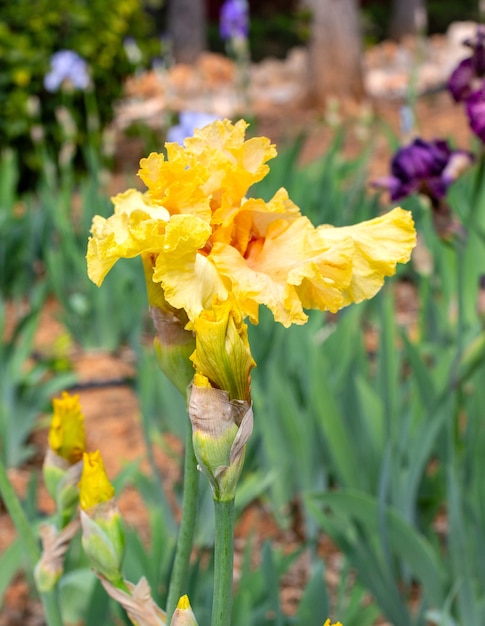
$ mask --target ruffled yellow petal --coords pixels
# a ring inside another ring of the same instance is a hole
[[[53,414],[48,439],[50,448],[59,456],[66,460],[69,464],[75,464],[81,459],[86,447],[86,439],[84,427],[84,416],[82,413],[78,394],[73,396],[66,392],[62,392],[61,398],[53,398]]]
[[[101,504],[110,500],[114,497],[115,491],[107,476],[102,458],[99,450],[91,453],[84,453],[83,458],[83,470],[79,484],[80,496],[80,505],[83,510],[87,510],[94,506]]]
[[[188,215],[180,215],[172,217],[166,228],[163,250],[163,254],[158,255],[153,274],[153,280],[162,284],[165,294],[165,299],[174,307],[179,309],[183,308],[191,320],[195,319],[203,309],[210,308],[215,297],[222,299],[227,299],[227,289],[217,271],[205,254],[201,253],[211,234],[211,227],[199,218]]]
[[[307,317],[302,306],[337,311],[342,305],[342,289],[349,285],[351,277],[351,257],[353,246],[350,238],[338,248],[333,248],[324,242],[306,217],[302,217],[289,224],[283,220],[276,220],[269,226],[266,239],[251,243],[245,259],[231,246],[216,244],[209,255],[220,273],[232,281],[231,288],[244,315],[248,315],[256,323],[258,318],[257,308],[259,304],[265,304],[273,313],[276,320],[286,326],[306,323]]]
[[[91,230],[92,236],[88,241],[87,260],[88,275],[92,281],[99,286],[103,281],[107,273],[120,258],[131,258],[145,252],[158,252],[163,244],[165,227],[170,215],[164,208],[151,205],[146,195],[136,190],[132,189],[114,197],[114,214],[106,219],[99,216],[94,217]]]
[[[203,186],[204,192],[211,197],[211,206],[213,211],[212,222],[216,224],[225,224],[230,217],[234,208],[240,204],[250,186],[262,179],[270,171],[265,162],[276,156],[275,148],[268,139],[263,137],[253,138],[245,141],[245,132],[248,125],[245,121],[240,120],[234,125],[228,120],[219,120],[201,129],[195,131],[194,136],[185,140],[186,152],[194,156],[197,161],[197,167],[204,167],[209,174]]]
[[[411,253],[416,244],[416,233],[411,213],[400,208],[396,208],[383,216],[351,226],[336,228],[329,226],[322,226],[317,229],[323,240],[328,244],[334,246],[339,246],[350,237],[355,245],[352,257],[352,276],[349,286],[343,290],[343,305],[345,306],[353,302],[357,303],[374,296],[382,286],[386,276],[391,276],[396,272],[396,263],[405,263],[410,260]]]
[[[209,222],[211,218],[210,196],[204,191],[203,186],[208,174],[200,165],[194,163],[194,159],[177,144],[167,144],[168,160],[161,154],[153,153],[140,161],[139,177],[146,183],[148,190],[147,195],[154,204],[161,205],[172,215],[183,213],[189,213]]]

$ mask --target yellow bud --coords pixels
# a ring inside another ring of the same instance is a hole
[[[186,595],[181,596],[176,607],[181,610],[186,610],[191,608],[191,606],[189,600],[188,595],[184,594]]]
[[[84,427],[84,417],[81,411],[79,396],[71,396],[66,392],[62,392],[62,398],[53,398],[53,415],[48,439],[50,448],[59,456],[72,465],[76,463],[81,459],[86,447],[86,439]]]
[[[93,568],[97,572],[116,585],[122,580],[121,567],[125,542],[122,520],[114,499],[114,489],[108,479],[99,450],[92,453],[85,453],[83,459],[83,471],[79,485],[80,491],[80,516],[82,528],[82,544]]]
[[[179,600],[171,621],[169,626],[197,626],[197,622],[195,616],[193,612],[187,595],[183,595]]]
[[[91,453],[84,453],[83,458],[84,463],[80,483],[79,481],[80,497],[80,506],[85,511],[95,506],[111,500],[114,496],[114,489],[107,476],[102,458],[99,450]]]
[[[230,400],[236,399],[250,402],[250,373],[255,364],[251,354],[247,333],[247,327],[237,307],[231,298],[223,302],[215,303],[212,309],[203,311],[193,323],[196,339],[196,348],[191,358],[196,368],[198,374],[205,376],[213,387],[226,391],[229,395]]]
[[[327,619],[324,625],[325,626],[341,626],[343,625],[339,622],[335,622],[337,623],[333,624],[330,622],[330,619]]]

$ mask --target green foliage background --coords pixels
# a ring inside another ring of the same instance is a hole
[[[46,140],[56,155],[62,138],[55,117],[55,108],[67,104],[76,117],[77,131],[76,142],[79,147],[86,141],[86,102],[82,91],[49,93],[44,89],[43,80],[50,67],[50,56],[58,50],[67,49],[75,51],[88,62],[96,100],[101,129],[113,116],[113,104],[121,94],[124,79],[132,70],[123,47],[123,40],[130,35],[142,42],[151,32],[151,26],[139,0],[60,0],[56,3],[49,0],[1,0],[0,5],[0,111],[0,151],[9,145],[20,153],[24,177],[39,170],[39,159],[33,147],[31,135],[33,127],[41,122]],[[30,186],[29,180],[24,178],[20,185]],[[39,120],[35,110],[40,103]]]

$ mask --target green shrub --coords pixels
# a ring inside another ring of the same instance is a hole
[[[66,136],[56,119],[56,112],[61,106],[69,109],[75,122],[74,136],[70,138],[77,149],[88,141],[100,141],[94,132],[87,138],[88,129],[102,128],[112,118],[114,101],[120,96],[123,80],[132,69],[122,44],[127,35],[140,40],[146,39],[150,29],[150,24],[139,0],[60,0],[54,3],[50,0],[18,0],[14,3],[0,0],[0,56],[2,63],[0,74],[0,152],[6,146],[14,147],[21,157],[22,177],[21,186],[32,187],[33,176],[25,176],[40,169],[41,158],[34,149],[31,135],[41,132],[49,149],[56,155]],[[77,90],[70,91],[65,89],[50,94],[44,87],[44,78],[50,69],[50,60],[53,53],[61,49],[73,50],[88,63],[93,89],[87,93]],[[88,124],[87,112],[92,118]]]

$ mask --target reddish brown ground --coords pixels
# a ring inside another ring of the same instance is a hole
[[[117,386],[97,389],[83,389],[79,394],[85,415],[90,448],[101,450],[106,463],[108,475],[114,477],[127,462],[144,459],[145,453],[140,424],[138,402],[130,388]],[[279,145],[303,128],[309,132],[302,156],[302,161],[307,162],[324,152],[331,139],[332,133],[324,122],[321,114],[311,110],[277,111],[259,120],[258,131],[268,136]],[[452,104],[447,94],[443,93],[420,101],[417,108],[420,134],[426,138],[451,137],[462,147],[469,147],[470,135],[462,109]],[[0,626],[40,626],[44,623],[39,604],[30,597],[28,587],[23,577],[18,577],[7,593],[0,615]],[[382,134],[378,136],[369,129],[366,136],[365,128],[359,120],[362,112],[355,109],[347,117],[348,123],[345,150],[349,156],[355,156],[369,140],[374,140],[373,158],[370,165],[369,178],[385,175],[388,171],[389,152],[387,142]],[[241,546],[251,529],[256,529],[260,538],[270,538],[289,549],[299,544],[298,518],[291,530],[283,532],[276,525],[266,510],[254,504],[243,515],[238,524],[236,546]],[[103,354],[85,354],[74,352],[73,363],[81,382],[98,381],[129,375],[132,367],[128,353],[122,359]],[[119,505],[126,523],[137,528],[144,539],[148,539],[146,509],[135,489],[127,488],[119,498]],[[303,555],[297,562],[285,580],[282,596],[284,605],[290,613],[294,610],[304,585],[308,565]],[[167,443],[171,454],[158,450],[157,460],[164,479],[164,486],[169,494],[173,483],[179,479],[179,465],[176,458],[181,452],[181,444],[169,436]],[[34,436],[39,451],[35,463],[10,472],[11,481],[20,494],[24,493],[30,472],[39,471],[42,455],[46,442],[46,428],[41,428]],[[54,302],[45,310],[37,337],[37,346],[41,349],[49,344],[64,331],[56,319],[56,306]],[[379,120],[398,130],[398,105],[394,103],[380,103],[373,106]],[[322,543],[322,552],[327,558],[329,584],[336,585],[338,581],[339,554],[326,542]],[[15,531],[9,518],[0,504],[0,554],[14,538]],[[52,501],[41,486],[38,501],[39,510],[49,513],[52,509]],[[125,144],[127,162],[133,161],[134,167],[140,155],[132,144]],[[114,176],[110,184],[111,192],[125,185],[123,176]],[[236,568],[240,560],[236,554]]]

